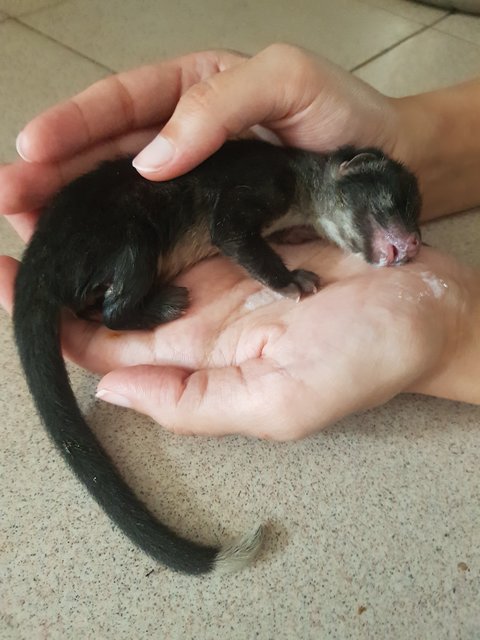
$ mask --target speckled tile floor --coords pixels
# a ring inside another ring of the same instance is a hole
[[[172,526],[203,541],[214,542],[240,532],[256,519],[271,522],[265,549],[255,566],[229,578],[190,579],[158,568],[116,531],[63,465],[44,434],[29,399],[14,352],[9,319],[2,312],[0,340],[1,522],[1,639],[178,639],[287,640],[306,639],[479,640],[480,628],[480,408],[417,396],[401,396],[379,409],[352,418],[307,441],[284,444],[252,441],[234,437],[221,440],[173,437],[140,415],[93,402],[94,378],[72,367],[74,385],[89,419],[135,489]],[[23,123],[37,112],[110,72],[167,55],[202,47],[225,46],[253,52],[273,40],[289,40],[323,53],[389,94],[400,95],[450,83],[480,73],[480,18],[456,15],[403,0],[300,0],[296,3],[254,0],[142,0],[0,0],[0,160],[14,158],[14,140]],[[480,210],[429,225],[425,231],[427,240],[480,267]],[[1,219],[0,252],[18,255],[22,245]]]

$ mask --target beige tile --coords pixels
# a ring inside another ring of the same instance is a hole
[[[423,237],[428,244],[454,255],[460,260],[476,268],[480,268],[480,253],[479,249],[480,239],[480,208],[471,211],[447,217],[430,223],[424,226]]]
[[[480,45],[480,17],[469,15],[459,14],[455,14],[440,22],[435,28],[441,31]]]
[[[191,578],[167,572],[136,549],[113,527],[67,469],[42,430],[20,373],[7,315],[0,310],[0,483],[2,488],[1,553],[3,597],[1,640],[25,638],[101,638],[105,640],[146,640],[150,638],[256,640],[391,638],[411,640],[413,628],[417,638],[477,638],[480,531],[479,473],[480,445],[480,407],[410,395],[396,398],[383,407],[350,418],[308,441],[278,444],[235,437],[221,439],[173,437],[143,416],[92,400],[97,379],[72,367],[72,378],[82,409],[129,483],[166,523],[201,541],[215,543],[249,528],[254,521],[270,522],[263,552],[253,568],[230,577]],[[146,16],[136,16],[131,2],[104,0],[78,0],[68,17],[58,10],[42,12],[53,22],[48,28],[66,33],[68,44],[79,42],[83,52],[127,65],[197,45],[205,28],[205,38],[241,41],[255,49],[260,37],[286,33],[291,20],[293,32],[318,48],[325,45],[339,60],[359,62],[401,35],[374,33],[385,26],[410,23],[356,1],[303,3],[322,19],[300,22],[298,5],[279,0],[269,5],[274,21],[268,24],[268,3],[228,3],[234,25],[212,12],[214,2],[141,3]],[[36,111],[102,76],[103,69],[26,29],[7,23],[0,25],[0,156],[8,151],[21,124]],[[471,69],[477,46],[437,32],[405,44],[370,65],[371,81],[404,92],[463,76]],[[432,223],[425,230],[426,239],[479,267],[480,211]],[[18,255],[22,245],[0,218],[0,251]],[[179,26],[180,40],[176,42],[174,25],[185,25],[186,15],[198,31]],[[248,19],[265,20],[254,30]],[[289,16],[276,21],[275,10]],[[153,18],[162,13],[166,27]]]
[[[7,19],[7,15],[0,12],[0,21],[3,21]]]
[[[171,525],[204,541],[216,542],[248,527],[257,519],[271,522],[262,556],[253,568],[229,577],[191,578],[167,572],[137,550],[111,525],[68,470],[43,433],[19,376],[2,375],[0,402],[2,440],[0,476],[4,508],[2,526],[6,529],[3,614],[9,622],[9,638],[37,638],[39,629],[46,629],[46,638],[97,638],[119,640],[158,638],[161,618],[161,637],[176,639],[280,640],[330,638],[390,638],[411,640],[413,627],[418,638],[475,638],[478,591],[479,504],[478,500],[479,408],[412,396],[395,399],[385,407],[343,422],[329,432],[304,442],[279,444],[235,438],[218,440],[171,437],[143,417],[118,409],[96,407],[86,400],[95,387],[85,376],[74,375],[77,391],[92,423],[130,484]],[[15,355],[12,350],[0,350],[0,366]],[[457,563],[466,562],[470,571],[461,573]],[[446,620],[451,636],[443,635]],[[367,610],[359,617],[359,606]]]
[[[412,33],[420,27],[416,23],[356,0],[302,0],[294,6],[286,0],[275,2],[264,0],[206,0],[199,2],[183,0],[173,3],[167,0],[143,0],[141,10],[136,0],[126,0],[122,2],[90,0],[70,0],[56,7],[27,16],[25,22],[112,68],[120,69],[164,56],[197,49],[217,47],[228,47],[252,52],[274,41],[284,40],[297,43],[327,55],[342,65],[351,68]]]
[[[356,74],[386,94],[393,96],[400,96],[433,89],[462,81],[478,74],[480,70],[480,47],[474,44],[432,29],[424,32],[412,38],[359,69]]]
[[[41,110],[74,93],[106,74],[103,68],[66,49],[62,46],[36,33],[29,28],[12,21],[8,21],[0,24],[0,108],[2,115],[0,119],[0,160],[14,159],[15,155],[14,145],[16,136],[24,124]]]
[[[65,0],[0,0],[0,10],[11,16],[17,16],[38,10],[46,7],[50,7],[59,4]]]
[[[408,19],[412,20],[428,25],[437,20],[449,12],[438,8],[428,7],[419,3],[408,0],[361,0],[367,4],[380,8]]]

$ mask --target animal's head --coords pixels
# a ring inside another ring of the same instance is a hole
[[[401,264],[415,257],[420,248],[421,242],[418,220],[421,204],[421,200],[416,177],[401,164],[389,158],[377,148],[355,149],[346,146],[333,154],[327,163],[326,170],[328,189],[328,210],[319,222],[328,238],[344,249],[362,255],[367,262],[379,266],[384,266]]]

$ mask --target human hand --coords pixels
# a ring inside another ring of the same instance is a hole
[[[392,152],[396,136],[394,111],[390,100],[329,61],[290,45],[272,45],[252,58],[226,51],[213,51],[194,54],[115,75],[100,81],[73,98],[48,110],[26,125],[18,141],[19,152],[26,159],[0,169],[0,212],[9,214],[30,211],[43,205],[61,186],[105,159],[118,155],[137,153],[156,135],[167,121],[161,136],[175,149],[172,161],[153,171],[146,159],[146,153],[155,167],[166,150],[158,138],[136,161],[145,176],[152,179],[171,178],[190,169],[217,149],[228,138],[242,134],[252,126],[263,125],[285,143],[323,152],[345,144],[376,145]],[[35,218],[11,218],[14,225],[25,223],[29,229]]]
[[[437,279],[444,270],[449,293],[436,302],[419,272],[403,284],[390,280],[398,270],[405,279],[414,265],[378,272],[357,262],[355,269],[336,259],[331,263],[306,255],[307,246],[286,249],[292,266],[311,261],[311,267],[335,284],[297,307],[285,307],[288,301],[276,301],[262,309],[239,311],[259,284],[240,277],[234,267],[219,258],[200,264],[183,277],[194,293],[194,306],[186,317],[151,334],[114,334],[95,325],[68,320],[65,331],[66,353],[82,365],[101,373],[112,371],[104,380],[111,392],[122,393],[131,405],[177,431],[203,433],[238,431],[266,437],[286,438],[303,436],[349,413],[374,405],[405,389],[478,402],[478,391],[473,388],[473,354],[479,356],[471,317],[480,325],[474,276],[448,258],[435,258],[432,271]],[[404,152],[409,138],[419,136],[411,101],[398,111],[399,102],[388,99],[328,62],[291,47],[277,44],[251,59],[229,52],[202,53],[147,67],[101,81],[74,99],[41,115],[26,127],[21,144],[23,154],[34,162],[23,161],[0,169],[0,212],[23,212],[44,204],[59,187],[107,157],[140,151],[175,110],[174,116],[162,132],[175,142],[176,152],[171,163],[147,174],[154,179],[170,177],[191,167],[217,148],[229,134],[233,136],[252,125],[262,123],[288,144],[323,150],[346,143],[376,145],[397,156],[400,132]],[[2,258],[0,292],[9,306],[16,263]],[[37,213],[10,214],[9,219],[25,240],[31,234]],[[432,102],[422,98],[424,116],[431,119]],[[232,407],[228,423],[218,423],[227,406]],[[261,359],[255,351],[264,337],[265,345]],[[402,112],[411,127],[398,126]],[[425,127],[436,140],[434,127]],[[202,394],[201,381],[210,383]],[[371,330],[377,326],[381,341]],[[404,289],[406,302],[398,299]],[[418,144],[421,149],[435,146]]]
[[[454,397],[458,387],[465,400],[480,402],[477,381],[480,338],[480,295],[478,274],[458,264],[454,259],[424,247],[415,261],[401,267],[377,269],[320,241],[294,246],[281,246],[277,250],[292,268],[304,268],[320,273],[324,286],[317,294],[296,303],[261,287],[238,267],[220,256],[205,260],[177,279],[177,283],[189,287],[193,303],[184,317],[149,332],[113,332],[100,325],[65,315],[63,327],[64,354],[82,366],[105,375],[98,385],[102,399],[143,412],[174,432],[183,434],[216,435],[239,433],[256,437],[283,440],[308,436],[348,414],[381,404],[404,390]],[[0,262],[0,302],[10,310],[16,263],[4,257]]]
[[[325,59],[293,46],[276,43],[251,58],[229,51],[210,51],[193,54],[111,76],[96,83],[75,97],[48,110],[27,124],[18,140],[19,151],[26,160],[0,167],[0,213],[17,215],[7,218],[23,237],[29,236],[38,216],[31,211],[44,205],[60,187],[104,160],[119,155],[137,155],[161,130],[161,135],[135,159],[144,176],[154,180],[171,178],[190,169],[217,149],[227,137],[245,134],[245,130],[263,125],[263,131],[285,143],[313,150],[326,151],[344,144],[377,146],[404,163],[418,175],[423,199],[422,219],[433,218],[477,205],[480,200],[479,164],[480,138],[470,134],[480,126],[480,77],[458,86],[399,99],[388,98],[354,76]]]

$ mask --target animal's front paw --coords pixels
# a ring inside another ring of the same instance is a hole
[[[320,278],[313,272],[301,269],[298,269],[291,272],[293,282],[279,291],[281,294],[298,302],[302,298],[316,293],[320,287]]]

